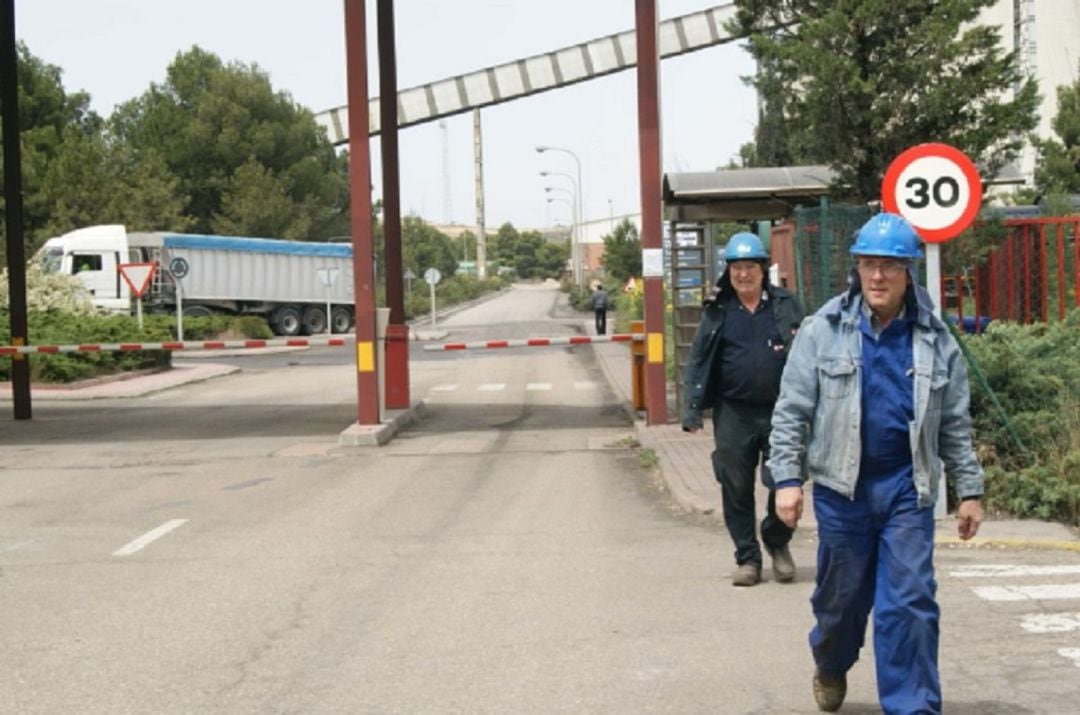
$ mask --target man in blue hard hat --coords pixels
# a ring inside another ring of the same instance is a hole
[[[755,473],[760,462],[762,482],[771,490],[773,484],[766,465],[771,417],[792,336],[805,315],[798,300],[782,288],[767,283],[767,253],[755,234],[743,232],[731,236],[724,253],[726,264],[713,297],[706,301],[684,374],[683,429],[693,433],[703,426],[702,412],[711,407],[715,449],[712,456],[715,477],[721,486],[724,522],[735,545],[736,568],[731,582],[736,586],[753,586],[761,581],[762,549],[758,542],[755,503]],[[795,579],[795,567],[788,546],[794,530],[777,518],[772,491],[759,529],[765,550],[771,554],[775,580],[788,583]]]
[[[976,535],[981,519],[982,472],[972,447],[968,379],[959,347],[943,322],[934,315],[929,294],[915,283],[914,261],[922,256],[916,230],[900,215],[884,213],[871,218],[858,233],[850,252],[856,260],[849,288],[804,322],[791,349],[773,416],[770,465],[776,484],[777,513],[792,528],[802,513],[802,480],[811,478],[819,539],[816,587],[811,600],[816,622],[808,638],[816,666],[812,687],[817,705],[824,711],[837,711],[846,695],[846,673],[857,661],[871,609],[874,615],[874,649],[879,702],[885,714],[942,712],[938,665],[939,613],[933,567],[934,506],[942,467],[953,482],[958,500],[959,536],[966,540]]]

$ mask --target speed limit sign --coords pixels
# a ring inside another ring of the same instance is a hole
[[[886,211],[900,214],[909,221],[927,243],[941,243],[957,236],[971,224],[980,209],[982,197],[982,185],[977,168],[964,153],[949,145],[938,143],[928,143],[915,146],[901,153],[888,167],[883,183],[882,198]]]

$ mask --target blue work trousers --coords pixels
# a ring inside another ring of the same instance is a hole
[[[814,485],[813,497],[819,536],[816,588],[811,600],[817,623],[808,637],[816,664],[825,673],[835,675],[846,673],[858,659],[871,609],[874,614],[874,646],[879,702],[886,714],[941,713],[941,693],[938,666],[939,619],[932,559],[934,530],[933,508],[918,508],[910,467],[868,477],[860,476],[853,501],[824,486]]]
[[[767,548],[774,549],[788,545],[794,531],[781,521],[776,514],[774,484],[766,463],[769,453],[772,405],[753,405],[721,400],[713,409],[714,441],[716,448],[712,455],[715,476],[721,487],[724,522],[736,547],[735,556],[736,564],[753,563],[761,566],[763,559],[756,533],[755,485],[757,469],[760,462],[762,483],[769,489],[765,515],[760,524],[761,538]]]

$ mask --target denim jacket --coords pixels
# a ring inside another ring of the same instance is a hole
[[[850,291],[834,298],[804,322],[798,331],[788,357],[772,419],[771,454],[768,465],[776,482],[810,479],[852,499],[860,469],[861,443],[860,430],[861,408],[862,335],[859,326],[862,298],[856,279]],[[933,315],[928,292],[916,287],[913,347],[915,416],[909,428],[915,487],[920,508],[935,503],[942,469],[953,482],[959,498],[983,494],[982,471],[972,448],[968,374],[958,345],[943,322]]]

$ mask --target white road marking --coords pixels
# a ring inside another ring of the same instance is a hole
[[[451,392],[457,390],[458,386],[455,384],[451,384],[447,385],[438,385],[431,388],[431,392]]]
[[[1071,583],[1069,584],[1050,584],[1026,586],[990,586],[976,587],[972,589],[978,596],[986,600],[997,601],[1047,600],[1056,599],[1080,599],[1080,583]]]
[[[988,565],[969,565],[956,571],[950,572],[950,576],[960,578],[1033,576],[1062,575],[1080,574],[1080,565],[1025,566],[1004,564]]]
[[[551,383],[527,383],[526,388],[527,391],[549,391],[553,388]]]
[[[574,382],[574,388],[577,390],[590,390],[596,388],[596,382]]]
[[[1063,648],[1058,651],[1061,656],[1072,659],[1077,667],[1080,667],[1080,648]]]
[[[127,556],[135,553],[154,541],[162,537],[187,522],[187,519],[173,519],[154,529],[146,533],[117,550],[111,555],[116,556]]]
[[[1031,633],[1044,633],[1067,632],[1080,630],[1080,612],[1075,613],[1034,613],[1025,615],[1020,624],[1023,629]]]
[[[478,388],[479,391],[484,391],[488,392],[493,391],[500,391],[504,390],[506,386],[505,383],[484,383],[486,384],[481,384]]]
[[[37,542],[40,539],[35,538],[26,540],[12,544],[4,548],[0,548],[0,553],[4,553],[19,550]]]

